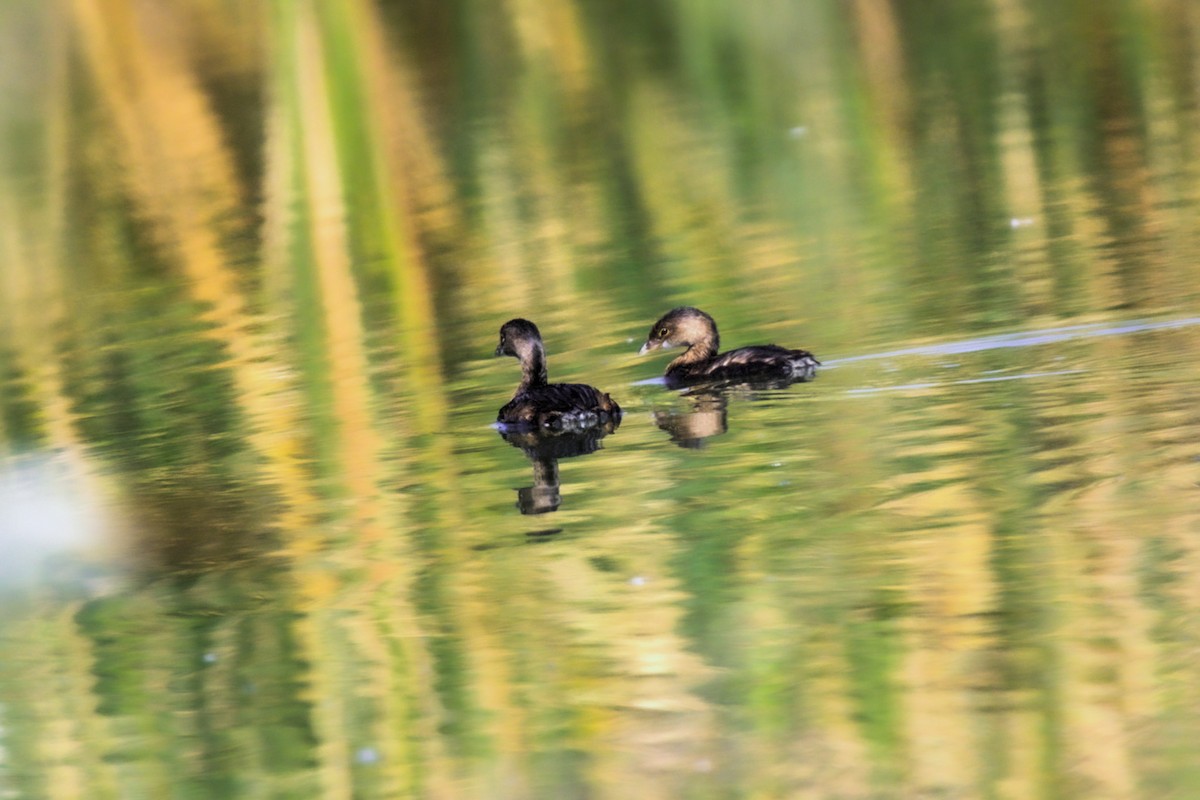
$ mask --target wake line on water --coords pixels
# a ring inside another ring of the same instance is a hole
[[[1154,321],[1133,321],[1115,324],[1095,323],[987,336],[959,341],[932,344],[862,355],[823,360],[823,368],[830,368],[855,362],[911,356],[936,356],[955,355],[1004,348],[1027,347],[1073,340],[1183,328],[1200,325],[1200,317],[1191,317],[1182,319]]]
[[[1084,370],[1073,369],[1067,370],[1025,373],[956,380],[952,381],[914,383],[891,386],[855,388],[846,390],[845,394],[854,395],[867,395],[888,392],[929,389],[955,385],[981,384],[1017,380],[1024,380],[1078,374],[1082,374]]]

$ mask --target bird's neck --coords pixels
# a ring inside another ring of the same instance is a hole
[[[708,360],[717,355],[717,344],[715,338],[705,337],[695,342],[669,364],[667,369],[673,369],[694,364]]]
[[[518,392],[522,392],[547,385],[548,379],[544,349],[540,341],[527,344],[520,352],[519,356],[523,374],[522,380],[518,388]]]

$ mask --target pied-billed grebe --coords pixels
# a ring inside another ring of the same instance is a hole
[[[707,382],[800,381],[811,380],[820,362],[807,350],[789,349],[773,345],[748,346],[719,354],[719,337],[716,324],[711,315],[692,307],[679,307],[662,316],[652,327],[640,355],[658,349],[685,347],[685,351],[668,365],[665,374],[668,386],[680,386]]]
[[[519,359],[524,374],[512,399],[498,411],[497,421],[508,426],[579,430],[619,420],[621,410],[608,394],[584,384],[548,384],[545,352],[540,333],[536,326],[528,320],[517,318],[507,322],[501,327],[499,343],[495,351],[496,356],[509,355]]]

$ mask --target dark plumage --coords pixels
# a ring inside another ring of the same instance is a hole
[[[820,363],[810,352],[800,349],[789,349],[773,345],[748,346],[719,354],[719,336],[714,319],[704,312],[692,307],[679,307],[667,313],[652,326],[641,354],[657,349],[684,347],[685,351],[668,365],[665,375],[669,386],[682,386],[700,383],[773,382],[787,383],[810,380],[815,376],[815,369]]]
[[[500,340],[495,352],[496,356],[507,355],[516,357],[521,362],[523,377],[512,399],[498,411],[497,421],[509,426],[584,429],[618,420],[622,411],[608,394],[584,384],[552,384],[548,382],[545,352],[540,333],[532,322],[518,318],[507,322],[500,328]]]

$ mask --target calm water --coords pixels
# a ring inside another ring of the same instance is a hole
[[[1200,796],[1200,369],[1200,14],[1190,1],[1107,0],[1070,9],[1049,0],[762,3],[277,3],[6,3],[0,19],[0,617],[0,798],[1182,798]],[[679,303],[714,314],[726,348],[770,341],[813,350],[826,364],[815,381],[780,389],[675,392],[660,384],[666,356],[636,356],[651,322]],[[491,423],[520,377],[515,361],[491,357],[500,324],[514,315],[536,320],[547,342],[551,379],[590,382],[614,394],[627,414],[605,437],[504,438]]]

